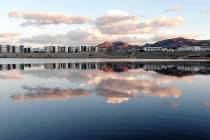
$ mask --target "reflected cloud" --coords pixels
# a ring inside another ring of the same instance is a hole
[[[125,80],[119,79],[121,80],[113,79],[109,79],[111,80],[106,80],[101,82],[100,84],[96,86],[97,95],[102,96],[107,98],[107,103],[110,103],[115,104],[125,102],[129,100],[129,99],[139,95],[146,96],[158,97],[163,98],[169,97],[178,98],[181,96],[182,92],[181,90],[175,87],[162,87],[154,82],[155,81],[147,80]]]
[[[210,107],[210,102],[204,102],[204,105],[208,107]]]
[[[37,87],[33,88],[25,86],[26,87],[22,87],[27,91],[25,94],[21,95],[15,95],[11,96],[11,99],[15,101],[19,101],[34,100],[62,100],[69,99],[75,97],[83,97],[90,96],[90,93],[87,91],[83,89],[66,89],[54,88],[54,89],[43,87]]]
[[[176,99],[172,98],[174,99],[169,98],[171,99],[167,98],[166,100],[163,100],[163,104],[164,104],[173,109],[176,109],[179,105],[179,100],[175,98]]]
[[[0,79],[8,79],[15,80],[19,80],[23,79],[23,78],[20,72],[16,70],[10,70],[12,71],[8,71],[0,72]]]
[[[182,96],[182,92],[179,88],[174,86],[175,83],[184,82],[193,82],[197,77],[194,75],[199,74],[209,74],[210,67],[210,63],[206,62],[136,62],[86,62],[76,63],[59,62],[61,63],[35,64],[21,64],[16,68],[20,68],[20,70],[11,70],[11,68],[6,71],[7,65],[2,65],[2,70],[0,73],[0,77],[7,79],[21,79],[23,76],[30,75],[30,78],[35,77],[39,79],[46,79],[53,83],[55,81],[59,83],[63,80],[66,82],[68,81],[72,84],[67,89],[55,88],[36,87],[34,88],[26,87],[22,88],[27,92],[24,94],[15,95],[11,96],[12,99],[18,101],[27,100],[44,99],[46,100],[67,99],[78,96],[88,96],[91,94],[87,91],[94,91],[99,96],[105,97],[108,103],[116,104],[126,102],[133,98],[140,96],[146,96],[157,97],[161,99],[166,98],[178,98]],[[34,87],[33,83],[31,87]],[[75,89],[76,86],[79,89]]]
[[[170,97],[179,98],[181,95],[182,91],[180,89],[173,87],[151,87],[150,91],[149,89],[149,94],[145,94],[147,95],[157,97],[163,98]]]

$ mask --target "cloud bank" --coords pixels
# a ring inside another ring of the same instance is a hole
[[[97,18],[91,20],[91,18],[86,16],[71,16],[62,14],[52,13],[47,13],[25,12],[13,11],[9,13],[9,17],[18,18],[25,20],[20,24],[24,27],[29,26],[42,26],[64,24],[70,25],[75,24],[83,24],[90,23],[83,29],[81,25],[67,32],[53,35],[49,34],[41,34],[30,37],[21,38],[18,43],[21,43],[53,45],[68,45],[66,44],[75,45],[80,45],[84,44],[95,45],[101,43],[105,41],[119,41],[119,40],[127,42],[131,44],[144,44],[145,42],[152,43],[149,41],[153,41],[153,38],[157,39],[156,35],[159,35],[163,30],[166,31],[173,28],[182,26],[184,20],[181,16],[171,17],[161,16],[148,19],[144,17],[126,12],[118,10],[110,10],[105,14],[101,16],[95,17]]]
[[[71,16],[63,14],[57,13],[50,13],[32,12],[27,12],[13,11],[9,13],[9,17],[16,18],[24,19],[26,21],[21,24],[23,26],[33,26],[31,25],[39,26],[48,25],[69,24],[83,24],[91,22],[91,18],[86,16]]]
[[[95,25],[102,33],[109,34],[137,34],[141,33],[148,34],[153,33],[157,31],[161,28],[168,27],[166,28],[172,27],[176,27],[182,25],[183,21],[183,18],[179,16],[178,16],[174,18],[162,17],[158,17],[149,20],[141,19],[141,17],[135,15],[131,15],[130,13],[111,11],[107,13],[107,14],[97,18],[95,24]]]
[[[11,99],[15,101],[19,101],[34,100],[64,100],[69,99],[75,97],[89,96],[90,94],[89,92],[83,89],[66,89],[54,88],[54,89],[43,87],[36,87],[34,88],[26,86],[22,88],[28,91],[25,94],[21,95],[15,95],[11,96]]]
[[[175,6],[171,8],[166,9],[165,12],[179,12],[183,10],[183,7],[179,5],[178,5],[176,6]]]

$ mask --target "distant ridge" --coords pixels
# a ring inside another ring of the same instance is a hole
[[[176,38],[168,39],[157,42],[153,44],[147,44],[142,47],[161,47],[172,48],[176,48],[181,47],[186,45],[189,46],[210,46],[210,40],[202,40],[188,39],[180,37]]]
[[[172,48],[174,49],[185,46],[197,46],[210,47],[210,40],[203,40],[187,39],[182,37],[178,37],[178,38],[167,39],[165,40],[159,41],[155,43],[151,44],[139,45],[131,45],[125,42],[120,41],[112,42],[105,42],[97,46],[101,48],[106,48],[114,50],[124,49],[135,48],[152,47],[157,47]]]

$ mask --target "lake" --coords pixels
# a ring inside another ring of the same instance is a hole
[[[70,140],[110,140],[127,139],[131,140],[156,139],[168,139],[172,140],[187,139],[210,139],[210,61],[192,60],[134,60],[136,59],[128,60],[124,59],[120,60],[83,59],[79,60],[65,59],[0,59],[0,140]]]

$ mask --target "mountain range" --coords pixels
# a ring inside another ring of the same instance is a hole
[[[197,46],[210,47],[210,40],[202,40],[188,39],[180,37],[178,38],[167,39],[165,40],[159,41],[155,43],[151,44],[139,45],[132,45],[125,42],[120,41],[112,42],[105,42],[97,46],[100,48],[103,48],[110,49],[114,51],[115,50],[125,50],[135,48],[153,47],[157,47],[170,48],[174,49],[185,46]]]

